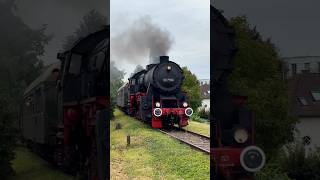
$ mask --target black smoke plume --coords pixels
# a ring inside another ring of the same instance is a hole
[[[122,32],[111,38],[111,52],[114,57],[118,60],[134,61],[134,63],[139,64],[143,63],[147,57],[150,59],[150,63],[159,63],[159,56],[166,55],[170,49],[174,41],[169,32],[163,28],[153,23],[150,16],[145,16],[135,21],[126,29]]]

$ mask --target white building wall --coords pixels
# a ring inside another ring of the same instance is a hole
[[[201,107],[199,107],[199,110],[204,108],[205,110],[206,111],[210,111],[210,99],[204,99],[203,98],[202,103]]]
[[[299,119],[300,121],[297,125],[296,127],[298,131],[296,135],[296,137],[301,139],[302,138],[305,136],[309,136],[311,137],[311,141],[310,145],[305,146],[308,148],[314,148],[315,146],[319,146],[320,148],[320,117],[315,117],[317,118],[301,118]]]
[[[298,74],[302,73],[303,70],[305,70],[305,63],[309,63],[310,65],[310,73],[320,73],[320,56],[312,56],[308,57],[299,57],[285,58],[283,59],[286,64],[288,72],[287,73],[287,77],[290,77],[294,74],[292,68],[292,64],[296,64],[296,73]]]

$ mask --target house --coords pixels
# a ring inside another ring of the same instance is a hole
[[[284,63],[284,74],[283,74],[285,79],[291,78],[293,76],[297,74],[300,74],[304,72],[313,73],[320,73],[320,56],[299,56],[295,57],[290,57],[282,58],[282,59]]]
[[[206,79],[199,80],[200,82],[200,94],[201,92],[202,103],[201,107],[198,108],[201,109],[205,109],[205,111],[210,111],[210,80]]]
[[[320,146],[320,73],[311,73],[303,72],[305,73],[300,73],[293,76],[288,80],[289,96],[289,112],[300,120],[296,126],[297,131],[296,138],[300,138],[306,147],[311,148],[316,146]]]

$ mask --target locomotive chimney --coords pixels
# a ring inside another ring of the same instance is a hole
[[[169,60],[169,56],[160,56],[160,63],[168,62]]]

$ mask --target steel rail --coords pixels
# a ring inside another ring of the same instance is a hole
[[[170,136],[171,137],[180,141],[192,147],[208,154],[210,154],[210,138],[206,136],[193,132],[175,127],[172,129],[159,129],[159,131]]]

